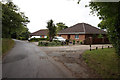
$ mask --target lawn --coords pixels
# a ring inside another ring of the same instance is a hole
[[[114,48],[107,48],[105,49],[101,49],[89,51],[89,50],[84,52],[84,54],[82,56],[85,61],[88,65],[88,66],[94,70],[95,70],[95,72],[99,74],[102,78],[116,78],[120,77],[120,72],[119,71],[120,67],[118,65],[119,62],[120,64],[119,60],[120,62],[120,56],[119,58],[115,52]]]
[[[4,39],[6,38],[2,39],[2,55],[9,51],[14,45],[15,44],[13,40],[11,39]]]

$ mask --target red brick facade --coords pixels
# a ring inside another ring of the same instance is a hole
[[[83,34],[84,35],[80,34],[79,37],[79,39],[75,39],[75,35],[74,34],[68,35],[67,34],[65,35],[66,34],[60,36],[63,37],[63,38],[72,40],[81,41],[85,40],[85,35]]]
[[[70,35],[70,39],[72,40],[81,41],[85,40],[85,35],[80,34],[78,39],[75,38],[75,35]]]
[[[96,34],[79,34],[79,38],[77,39],[75,38],[75,34],[69,34],[71,35],[67,34],[61,34],[63,35],[58,35],[66,39],[75,40],[76,41],[80,41],[84,42],[84,40],[86,40],[90,38],[91,36],[92,40],[92,43],[103,43],[105,42],[103,40],[107,41],[107,42],[104,43],[110,43],[108,41],[109,40],[105,40],[107,38],[106,35],[103,35],[104,39],[100,40],[102,39],[99,39],[98,36],[99,34],[94,35]],[[89,40],[88,42],[90,42]]]
[[[68,35],[62,35],[60,36],[66,39],[68,39]]]

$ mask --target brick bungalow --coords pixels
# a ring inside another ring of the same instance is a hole
[[[99,34],[102,34],[105,39],[106,37],[106,32],[102,30],[90,25],[91,24],[83,23],[79,23],[77,24],[65,29],[58,32],[58,35],[66,39],[68,39],[78,41],[84,41],[90,38],[91,37],[92,38],[96,38],[97,39]]]
[[[48,30],[49,29],[43,29],[39,30],[30,34],[30,37],[35,38],[47,38]]]

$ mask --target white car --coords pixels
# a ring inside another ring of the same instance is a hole
[[[55,36],[53,39],[53,40],[57,40],[61,42],[65,42],[67,40],[62,37]]]
[[[33,36],[29,38],[27,39],[29,40],[33,38],[40,38],[40,36]]]

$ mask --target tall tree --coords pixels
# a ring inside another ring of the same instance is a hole
[[[120,2],[90,2],[89,6],[92,11],[90,12],[93,14],[98,14],[96,15],[100,18],[99,19],[103,20],[97,25],[103,29],[106,29],[107,30],[110,41],[113,45],[115,47],[116,51],[120,57]]]
[[[69,27],[64,24],[65,23],[60,22],[56,24],[57,26],[57,32],[59,32],[59,31],[67,28]]]
[[[3,2],[2,5],[2,37],[5,38],[10,38],[11,36],[16,34],[16,38],[18,38],[20,34],[22,34],[23,29],[25,29],[27,23],[28,25],[29,22],[28,17],[27,17],[23,14],[25,13],[19,12],[19,8],[15,5],[14,4],[13,2],[9,1],[8,2],[4,4]]]
[[[48,33],[49,41],[53,41],[52,40],[56,34],[56,27],[54,23],[53,24],[53,20],[49,20],[47,23],[47,27],[49,31]]]

